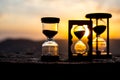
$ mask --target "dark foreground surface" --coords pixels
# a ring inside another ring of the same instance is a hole
[[[37,71],[50,73],[56,71],[54,72],[59,72],[59,71],[64,73],[65,72],[69,72],[74,71],[81,72],[85,71],[90,72],[96,71],[94,72],[106,72],[119,71],[120,73],[120,57],[112,57],[112,59],[95,59],[91,61],[87,61],[71,62],[63,60],[54,62],[43,62],[38,58],[0,58],[0,62],[1,66],[0,64],[1,68],[0,69],[3,70],[10,70],[12,71],[14,69],[18,71],[21,71],[22,68],[29,71],[33,70]]]

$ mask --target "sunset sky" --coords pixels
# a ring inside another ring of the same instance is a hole
[[[47,38],[42,34],[42,25],[40,19],[43,17],[47,16],[58,17],[60,18],[59,28],[58,34],[54,37],[56,38],[67,39],[68,24],[68,20],[87,20],[87,18],[85,18],[85,15],[89,13],[94,13],[99,12],[106,13],[110,13],[112,14],[112,18],[110,18],[110,38],[115,39],[120,39],[120,0],[0,0],[0,40],[3,40],[9,38],[26,38],[28,39],[39,40]]]

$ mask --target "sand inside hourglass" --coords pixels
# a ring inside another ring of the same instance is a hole
[[[57,33],[57,31],[49,30],[43,30],[43,33],[49,38],[53,38]]]
[[[99,35],[103,33],[105,31],[106,27],[107,26],[101,25],[97,26],[96,25],[93,29],[96,34]]]
[[[85,33],[85,31],[75,31],[74,34],[78,37],[76,38],[81,39]]]

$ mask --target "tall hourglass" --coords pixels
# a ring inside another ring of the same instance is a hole
[[[41,17],[42,25],[42,30],[43,34],[47,37],[47,39],[42,45],[42,53],[41,60],[44,61],[55,61],[59,59],[58,49],[58,45],[57,42],[54,42],[56,41],[52,38],[58,33],[58,24],[60,20],[59,18],[55,17],[43,17],[42,19]]]
[[[92,54],[93,58],[99,59],[108,58],[112,58],[112,56],[110,52],[110,47],[109,49],[110,45],[109,47],[110,42],[109,37],[109,18],[110,18],[113,16],[109,13],[88,13],[90,14],[86,14],[86,18],[90,18],[90,21],[93,21],[93,28],[92,29],[94,33],[95,31],[96,36],[93,40],[92,44],[93,52],[93,56]]]
[[[85,28],[82,26],[75,26],[73,30],[73,31],[75,35],[78,39],[79,40],[75,43],[74,47],[75,53],[76,54],[79,56],[83,56],[83,53],[84,55],[87,51],[87,49],[88,49],[86,44],[81,40],[85,33]]]

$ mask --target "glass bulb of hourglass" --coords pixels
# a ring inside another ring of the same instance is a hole
[[[96,25],[93,29],[96,34],[96,38],[93,39],[93,51],[94,51],[97,52],[95,51],[100,52],[104,52],[106,48],[106,41],[101,37],[99,36],[105,31],[106,27],[107,26],[101,25],[97,26]],[[96,49],[96,47],[97,47],[97,48]],[[99,50],[96,50],[97,49]]]
[[[98,50],[102,52],[104,52],[106,48],[106,42],[103,38],[99,37],[95,37],[97,38],[93,39],[93,51],[96,51],[96,41],[98,38]]]
[[[86,44],[80,39],[84,36],[85,32],[85,28],[82,26],[77,26],[74,28],[74,32],[75,36],[79,39],[75,44],[74,47],[75,53],[79,54],[83,54],[86,53],[87,49],[87,48]]]
[[[53,39],[53,38],[57,33],[57,31],[49,30],[43,30],[43,34],[48,38],[42,45],[43,49],[42,47],[42,53],[44,53],[44,56],[57,56],[58,54],[58,45]]]
[[[97,26],[96,25],[93,29],[96,34],[99,35],[103,33],[105,31],[106,27],[107,26],[101,25]]]
[[[57,33],[57,31],[49,30],[43,30],[44,35],[50,39],[52,39]]]
[[[78,41],[77,42],[74,47],[75,51],[75,53],[82,54],[84,54],[87,50],[87,46],[80,40]]]

